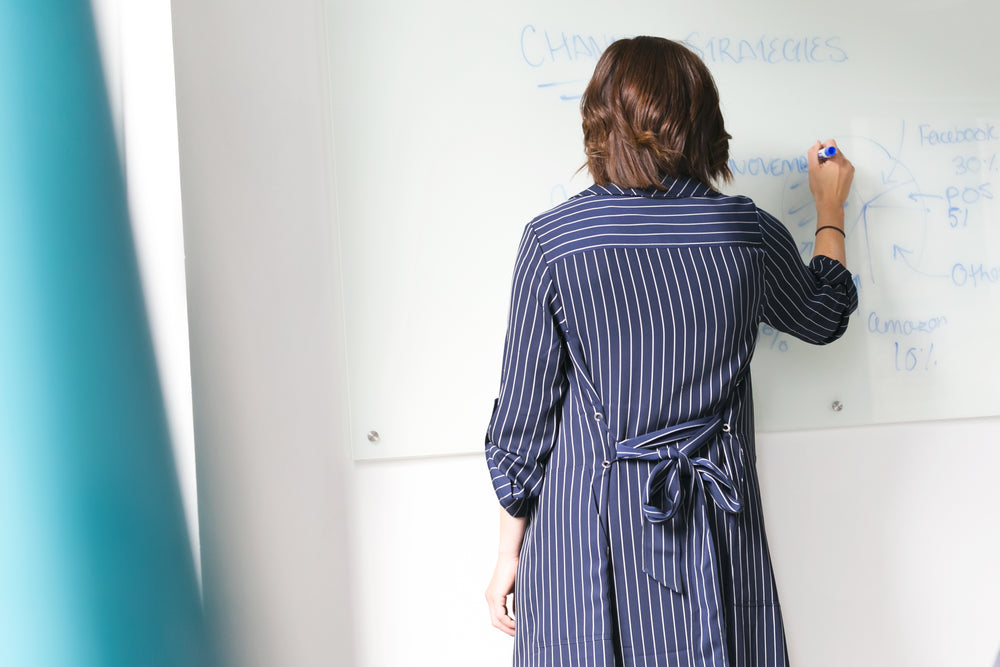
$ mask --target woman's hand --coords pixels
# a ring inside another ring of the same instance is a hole
[[[509,635],[513,636],[515,632],[515,621],[513,617],[514,607],[513,592],[518,560],[517,555],[510,555],[501,553],[498,557],[495,569],[486,591],[486,599],[489,609],[492,625]],[[507,604],[508,595],[510,595],[510,607],[509,611]]]
[[[849,195],[855,168],[839,149],[834,157],[821,161],[818,157],[818,151],[827,146],[836,146],[836,142],[832,139],[825,142],[816,142],[807,153],[810,188],[814,197],[817,214],[817,228],[814,246],[814,256],[822,255],[836,260],[846,266],[844,206]]]
[[[817,152],[822,148],[829,146],[837,147],[836,141],[832,139],[825,142],[816,142],[809,150],[807,156],[808,162],[809,184],[818,210],[829,208],[838,210],[842,210],[849,194],[854,172],[854,166],[839,149],[834,157],[820,162]]]
[[[513,517],[501,508],[500,513],[500,528],[498,556],[494,572],[486,592],[486,599],[489,609],[492,625],[509,635],[513,636],[515,632],[514,607],[513,593],[519,555],[527,523],[525,518]],[[507,600],[509,594],[511,598],[511,605],[508,611]]]

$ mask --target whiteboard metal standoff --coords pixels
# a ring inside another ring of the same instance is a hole
[[[836,412],[839,412],[843,410],[843,404],[839,401],[834,401],[831,406],[831,409]]]
[[[376,430],[372,430],[367,433],[367,438],[370,443],[378,443],[380,439],[380,435]]]

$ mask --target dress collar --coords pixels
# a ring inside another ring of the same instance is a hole
[[[717,191],[695,179],[686,177],[676,179],[666,175],[661,182],[665,190],[660,190],[652,188],[635,188],[623,189],[613,183],[606,186],[593,185],[572,198],[597,195],[628,196],[655,198],[709,197],[720,196]]]

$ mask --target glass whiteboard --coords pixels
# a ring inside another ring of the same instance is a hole
[[[345,297],[353,451],[357,459],[418,456],[480,451],[499,377],[510,277],[520,231],[533,216],[587,187],[578,104],[601,50],[616,38],[646,33],[684,41],[706,61],[718,84],[731,141],[732,194],[745,194],[786,223],[808,261],[815,226],[803,151],[817,139],[835,138],[857,169],[847,213],[848,262],[861,296],[846,337],[829,347],[811,347],[764,326],[753,365],[758,430],[767,431],[1000,414],[1000,382],[994,344],[1000,330],[1000,63],[994,34],[1000,8],[995,2],[839,2],[835,6],[794,2],[511,2],[482,5],[454,0],[370,4],[330,2],[326,5],[336,219]]]

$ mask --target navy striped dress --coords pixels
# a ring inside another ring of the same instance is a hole
[[[754,428],[749,366],[761,322],[815,344],[831,342],[843,333],[858,299],[849,272],[835,260],[820,256],[805,266],[786,227],[745,197],[722,195],[697,181],[666,179],[667,191],[592,187],[533,220],[525,230],[516,263],[500,390],[487,434],[486,455],[499,502],[514,516],[528,516],[515,585],[516,626],[514,664],[526,666],[615,666],[762,667],[788,664],[783,627],[764,530],[755,464]]]

